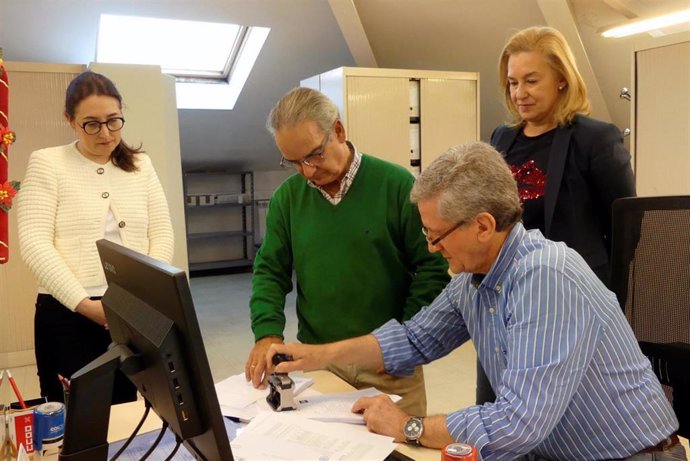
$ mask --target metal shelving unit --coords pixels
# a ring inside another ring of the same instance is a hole
[[[223,169],[186,171],[184,175],[185,212],[189,266],[190,272],[249,267],[253,265],[255,224],[254,221],[254,177],[251,171],[235,171]]]

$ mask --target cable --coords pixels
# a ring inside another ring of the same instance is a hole
[[[145,403],[145,411],[137,426],[136,426],[134,430],[129,437],[117,452],[113,456],[109,461],[114,461],[121,455],[134,439],[138,433],[146,419],[149,413],[151,408],[151,404],[148,400],[144,399]]]
[[[167,421],[163,421],[163,423],[162,428],[157,437],[152,444],[148,451],[141,457],[139,461],[143,461],[147,459],[154,451],[155,449],[158,445],[167,431],[168,425]]]
[[[176,437],[177,442],[172,452],[171,453],[164,461],[172,461],[180,446],[182,442],[182,441],[180,438]]]

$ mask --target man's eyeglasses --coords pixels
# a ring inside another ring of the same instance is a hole
[[[336,122],[327,131],[319,148],[314,152],[307,155],[300,160],[291,160],[287,159],[283,156],[280,162],[280,166],[284,168],[299,169],[304,165],[312,167],[318,167],[323,161],[324,151]]]
[[[93,121],[89,121],[85,122],[80,125],[86,134],[95,135],[99,133],[104,125],[105,125],[110,132],[115,132],[120,130],[124,127],[125,119],[122,117],[115,117],[109,119],[104,122]]]
[[[466,221],[460,221],[449,229],[441,234],[441,235],[433,239],[429,236],[426,228],[422,227],[422,232],[427,241],[429,245],[433,246],[437,246],[442,240],[466,223]]]

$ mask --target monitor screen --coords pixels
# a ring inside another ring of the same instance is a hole
[[[103,374],[104,363],[116,362],[119,367],[137,387],[142,396],[150,403],[153,410],[163,419],[196,459],[203,460],[233,461],[230,445],[219,406],[185,271],[105,240],[98,240],[97,245],[108,284],[108,288],[102,300],[113,344],[102,360],[97,359],[73,375],[71,393],[68,405],[62,459],[77,459],[69,455],[84,450],[84,424],[88,420],[93,421],[94,414],[85,414],[84,406],[103,405],[84,395],[96,387],[112,386],[111,382],[99,383],[94,379]]]

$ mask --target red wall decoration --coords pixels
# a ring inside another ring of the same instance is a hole
[[[15,134],[9,129],[8,108],[8,103],[9,89],[7,72],[3,65],[1,49],[0,52],[0,264],[8,263],[9,257],[8,226],[8,214],[12,204],[12,200],[15,196],[19,188],[19,182],[8,180],[9,152],[9,145],[13,143],[15,139]]]

